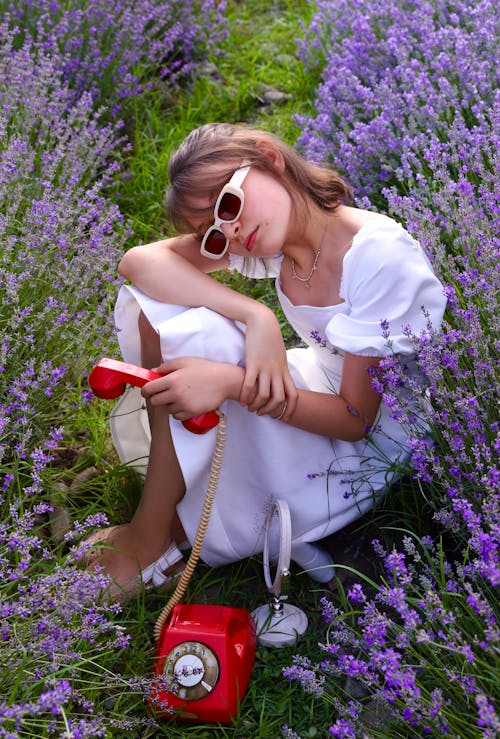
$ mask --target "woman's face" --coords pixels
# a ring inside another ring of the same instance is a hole
[[[220,227],[229,242],[229,251],[239,256],[266,257],[273,256],[281,252],[289,237],[292,206],[292,200],[287,190],[270,175],[251,166],[241,186],[244,194],[244,203],[242,212],[236,221],[231,223],[221,222]],[[193,204],[204,207],[214,207],[218,192],[215,199],[211,201],[193,198]],[[193,224],[197,232],[203,234],[213,222],[213,217],[209,222]],[[219,179],[214,168],[214,180]]]

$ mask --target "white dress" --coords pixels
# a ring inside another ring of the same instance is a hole
[[[227,418],[227,437],[220,480],[201,558],[211,566],[232,562],[262,552],[265,519],[275,499],[286,499],[291,513],[293,542],[314,542],[337,531],[371,508],[395,477],[400,463],[408,459],[409,451],[405,432],[382,404],[372,433],[358,442],[341,441],[294,428],[268,416],[260,417],[233,401],[225,401],[221,407]],[[401,226],[387,218],[362,227],[344,258],[340,295],[344,302],[328,307],[293,305],[280,290],[279,275],[281,255],[268,260],[231,257],[231,267],[253,277],[275,276],[279,300],[286,316],[307,347],[288,350],[288,363],[297,386],[323,392],[338,392],[345,352],[368,356],[382,356],[388,353],[380,322],[388,321],[393,351],[407,357],[411,368],[412,349],[401,327],[410,325],[417,334],[426,328],[425,308],[434,327],[439,327],[445,307],[445,294],[420,246]],[[206,308],[185,308],[157,302],[133,287],[123,285],[118,296],[115,315],[120,346],[125,360],[140,365],[140,347],[137,320],[141,308],[160,336],[163,357],[196,356],[244,365],[244,328]],[[215,442],[215,429],[202,436],[191,434],[176,419],[170,419],[173,439],[186,484],[186,493],[177,510],[189,540],[193,541],[199,521]],[[148,450],[148,425],[139,392],[134,387],[117,407],[111,424],[116,447],[123,461],[144,463]]]

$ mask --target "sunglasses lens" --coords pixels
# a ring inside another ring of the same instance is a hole
[[[231,221],[236,219],[239,213],[241,206],[241,200],[239,196],[232,193],[224,193],[219,205],[217,212],[216,217],[224,221]]]
[[[221,255],[224,251],[227,244],[227,240],[225,236],[221,231],[215,229],[210,232],[207,238],[204,245],[205,250],[211,254],[215,256]]]

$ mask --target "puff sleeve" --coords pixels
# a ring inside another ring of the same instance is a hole
[[[326,337],[332,345],[350,353],[367,356],[383,356],[391,352],[408,355],[414,353],[414,349],[404,332],[405,328],[411,327],[411,332],[418,335],[426,331],[428,319],[437,330],[442,319],[446,303],[443,287],[433,272],[431,265],[418,243],[397,223],[388,219],[387,224],[366,227],[362,230],[345,257],[340,295],[345,301],[340,312],[335,314],[326,327]],[[388,328],[391,347],[389,351],[382,329],[383,322]]]

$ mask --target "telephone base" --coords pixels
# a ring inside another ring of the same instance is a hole
[[[159,715],[163,718],[195,723],[206,722],[230,724],[235,716],[249,681],[255,655],[256,643],[255,624],[248,610],[214,605],[181,604],[175,606],[159,637],[157,648],[155,674],[160,675],[173,685],[166,690],[159,686],[149,702],[158,711],[157,705],[165,706],[165,712]]]

